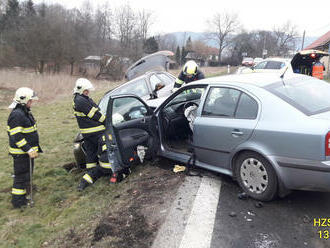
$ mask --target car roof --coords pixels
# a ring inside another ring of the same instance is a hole
[[[275,58],[267,58],[263,60],[266,61],[274,61],[285,62],[289,62],[292,60],[288,58],[273,57]]]
[[[234,74],[216,77],[209,78],[197,81],[192,84],[214,84],[221,83],[232,84],[234,85],[238,83],[248,84],[260,87],[265,87],[271,84],[276,83],[281,81],[280,77],[281,73],[253,73],[249,74]],[[286,80],[297,78],[301,78],[303,80],[311,77],[305,75],[286,72],[283,79]]]

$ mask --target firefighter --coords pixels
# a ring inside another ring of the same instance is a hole
[[[195,61],[191,60],[189,61],[187,61],[183,67],[183,68],[175,82],[173,90],[173,92],[175,91],[183,85],[197,80],[204,79],[205,77],[203,73],[198,68],[198,66]]]
[[[96,166],[98,162],[97,151],[98,145],[98,141],[105,129],[105,115],[102,114],[99,109],[98,106],[89,96],[90,91],[94,90],[92,83],[88,79],[82,78],[78,78],[75,84],[73,104],[74,114],[76,117],[80,131],[84,138],[84,142],[86,151],[86,168],[90,169]]]
[[[113,168],[112,166],[118,161],[109,161],[108,156],[107,147],[105,139],[105,135],[102,135],[99,141],[98,150],[98,154],[99,162],[96,167],[93,168],[86,173],[84,175],[78,187],[78,191],[83,191],[85,188],[94,183],[101,177],[106,176],[110,176],[111,174],[110,183],[117,183],[121,181],[128,176],[131,172],[129,168],[125,168],[121,170],[121,171],[117,173],[113,173]],[[113,159],[115,159],[115,154],[113,154]]]
[[[30,176],[33,172],[29,170],[33,168],[34,160],[42,150],[39,145],[39,139],[37,129],[36,122],[30,110],[32,104],[34,100],[38,100],[38,98],[33,90],[29,88],[22,87],[22,88],[17,89],[13,102],[9,107],[13,109],[9,116],[7,124],[7,130],[9,138],[9,153],[13,156],[14,180],[12,190],[12,204],[15,209],[27,205],[27,200],[26,196],[29,192]]]
[[[318,60],[320,59],[318,59],[313,63],[312,68],[312,76],[317,78],[323,80],[323,72],[325,69],[324,65]]]

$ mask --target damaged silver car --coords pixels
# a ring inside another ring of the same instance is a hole
[[[172,93],[176,77],[166,71],[169,59],[168,56],[172,56],[174,53],[167,51],[159,51],[159,52],[149,55],[141,59],[134,64],[127,70],[126,75],[131,80],[109,91],[103,96],[98,105],[102,113],[106,114],[108,104],[110,96],[124,94],[133,94],[143,99],[153,110]],[[83,167],[85,163],[85,158],[84,141],[82,135],[79,133],[74,141],[74,148],[73,153],[78,167]]]
[[[138,146],[146,147],[147,155],[153,154],[186,164],[189,160],[199,167],[232,176],[249,196],[259,200],[268,201],[273,199],[278,195],[283,196],[292,190],[305,190],[330,191],[330,85],[322,80],[298,74],[289,74],[285,75],[265,73],[234,75],[206,79],[186,85],[170,96],[158,107],[153,111],[140,97],[133,95],[110,96],[107,111],[107,123],[106,132],[116,140],[116,147],[119,151],[118,155],[123,166],[128,166],[138,159],[136,155]],[[117,114],[122,117],[120,122],[114,122],[110,117]]]

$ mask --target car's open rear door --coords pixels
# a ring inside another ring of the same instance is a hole
[[[158,139],[156,129],[156,120],[151,109],[138,97],[134,95],[118,95],[109,97],[109,102],[107,110],[106,129],[106,139],[108,150],[109,161],[113,164],[113,168],[115,172],[119,171],[121,167],[126,167],[132,165],[130,164],[138,163],[143,155],[143,150],[145,150],[147,157],[153,156],[157,151],[158,147]],[[139,146],[139,152],[137,152],[137,147]]]

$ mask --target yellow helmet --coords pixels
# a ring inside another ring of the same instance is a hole
[[[183,73],[187,75],[194,75],[198,72],[197,71],[198,66],[196,62],[192,60],[190,60],[186,62],[183,68]]]

